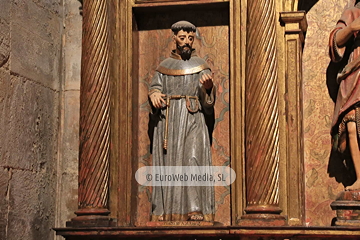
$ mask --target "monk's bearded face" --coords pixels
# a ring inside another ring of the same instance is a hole
[[[194,32],[188,32],[181,30],[177,33],[177,34],[173,36],[174,41],[176,44],[176,52],[181,56],[183,60],[187,60],[190,59],[192,51],[193,51],[192,45],[193,45],[195,34]]]

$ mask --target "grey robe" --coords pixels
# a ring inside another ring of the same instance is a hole
[[[204,73],[211,74],[211,72],[205,61],[197,56],[193,53],[191,59],[187,61],[183,61],[176,53],[172,52],[171,57],[163,61],[158,68],[154,76],[150,87],[150,91],[156,89],[167,95],[180,95],[197,96],[200,102],[198,111],[194,113],[189,112],[186,106],[186,98],[170,100],[168,128],[168,144],[167,151],[164,151],[163,145],[166,111],[166,107],[156,111],[152,117],[155,122],[155,127],[153,137],[153,141],[152,156],[153,166],[212,166],[209,135],[207,127],[205,123],[204,113],[210,114],[213,111],[215,87],[212,88],[211,93],[207,93],[199,80]],[[191,187],[184,186],[168,187],[153,187],[152,200],[152,221],[157,221],[159,216],[163,216],[165,221],[185,221],[189,219],[188,213],[195,212],[201,212],[204,216],[204,221],[213,221],[214,215],[214,187],[191,186]],[[182,71],[170,71],[178,68],[193,69],[186,72],[186,75],[179,75]],[[195,100],[191,100],[191,108],[195,109]],[[167,75],[163,73],[171,74],[172,72],[177,75]]]

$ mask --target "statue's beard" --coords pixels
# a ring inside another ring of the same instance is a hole
[[[177,45],[177,49],[180,51],[180,55],[183,60],[189,60],[191,56],[192,51],[193,51],[192,47],[188,44],[185,44],[182,46]]]

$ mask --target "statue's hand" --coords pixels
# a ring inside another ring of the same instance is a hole
[[[213,79],[211,75],[209,74],[205,74],[207,73],[203,74],[199,81],[200,81],[200,82],[204,87],[205,89],[210,90],[213,86]]]
[[[149,96],[153,106],[156,108],[161,108],[163,104],[166,104],[165,100],[162,98],[166,96],[167,95],[160,93],[162,92],[154,92]]]
[[[352,32],[356,32],[360,30],[360,17],[357,18],[352,22],[349,24],[350,28],[351,28]]]

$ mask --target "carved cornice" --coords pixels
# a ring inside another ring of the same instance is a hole
[[[304,11],[299,11],[295,12],[281,12],[280,15],[280,19],[281,23],[285,26],[285,34],[300,34],[300,38],[303,43],[304,41],[304,36],[307,30],[308,25],[307,23],[306,16],[306,12]]]

